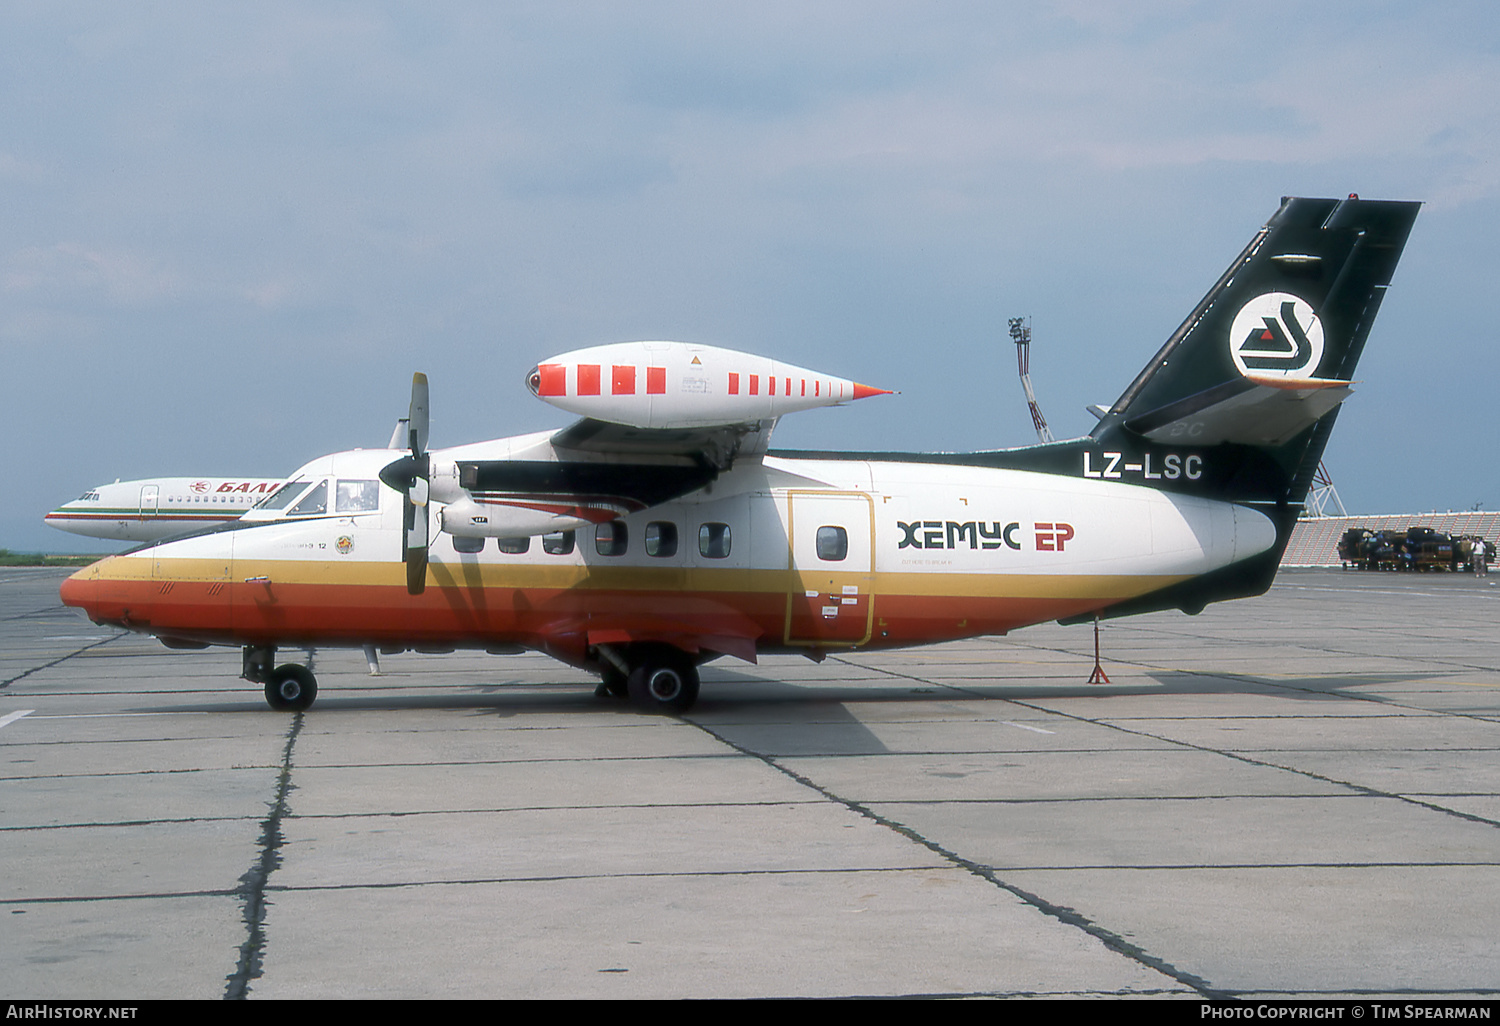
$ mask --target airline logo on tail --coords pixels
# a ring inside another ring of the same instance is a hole
[[[1310,303],[1289,293],[1275,292],[1261,295],[1247,302],[1235,317],[1229,333],[1230,353],[1240,373],[1248,377],[1308,378],[1314,374],[1324,352],[1324,330]]]

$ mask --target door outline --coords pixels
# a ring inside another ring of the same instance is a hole
[[[787,490],[788,584],[784,619],[783,644],[813,648],[856,648],[867,643],[872,636],[874,620],[875,510],[872,496],[864,492],[845,490],[798,490]],[[847,524],[839,523],[850,532],[851,554],[858,554],[854,540],[863,534],[865,559],[862,566],[809,564],[799,568],[797,561],[797,545],[799,537],[808,545],[815,544],[815,533],[818,527],[827,525],[828,517],[819,515],[816,505],[819,500],[864,503],[863,532],[857,532],[859,515],[852,516]],[[806,611],[812,599],[817,599],[822,613],[831,608],[842,609],[845,604],[865,604],[863,624],[857,638],[827,638],[813,636],[807,626],[822,621]],[[822,603],[823,588],[809,589],[809,583],[827,584],[828,600],[838,600],[833,608]],[[807,581],[809,577],[825,577],[823,581]],[[803,511],[800,528],[798,509]]]
[[[159,484],[147,484],[141,488],[138,519],[142,521],[157,517],[159,510]]]

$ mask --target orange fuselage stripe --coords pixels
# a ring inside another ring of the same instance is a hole
[[[557,648],[580,650],[588,631],[610,630],[747,639],[766,649],[825,645],[886,647],[1006,632],[1021,626],[1083,613],[1172,584],[1181,577],[1038,574],[880,573],[862,575],[867,584],[853,594],[807,596],[818,583],[794,570],[717,569],[431,563],[425,593],[408,595],[402,565],[376,562],[155,560],[144,554],[107,559],[74,575],[62,588],[65,603],[84,607],[94,619],[176,638],[226,644],[415,644],[469,646],[514,643],[563,655]]]

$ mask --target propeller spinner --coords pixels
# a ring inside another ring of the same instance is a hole
[[[408,429],[409,454],[389,464],[380,471],[379,477],[388,486],[403,493],[403,538],[402,561],[406,565],[408,593],[414,595],[423,594],[425,586],[430,536],[427,505],[430,493],[430,459],[427,449],[429,417],[428,381],[425,374],[418,372],[413,377]]]

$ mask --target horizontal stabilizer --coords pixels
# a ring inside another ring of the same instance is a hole
[[[1224,383],[1124,422],[1124,427],[1156,443],[1206,445],[1229,443],[1257,446],[1276,446],[1286,443],[1335,408],[1352,392],[1351,381],[1313,378],[1302,379],[1245,377]]]

